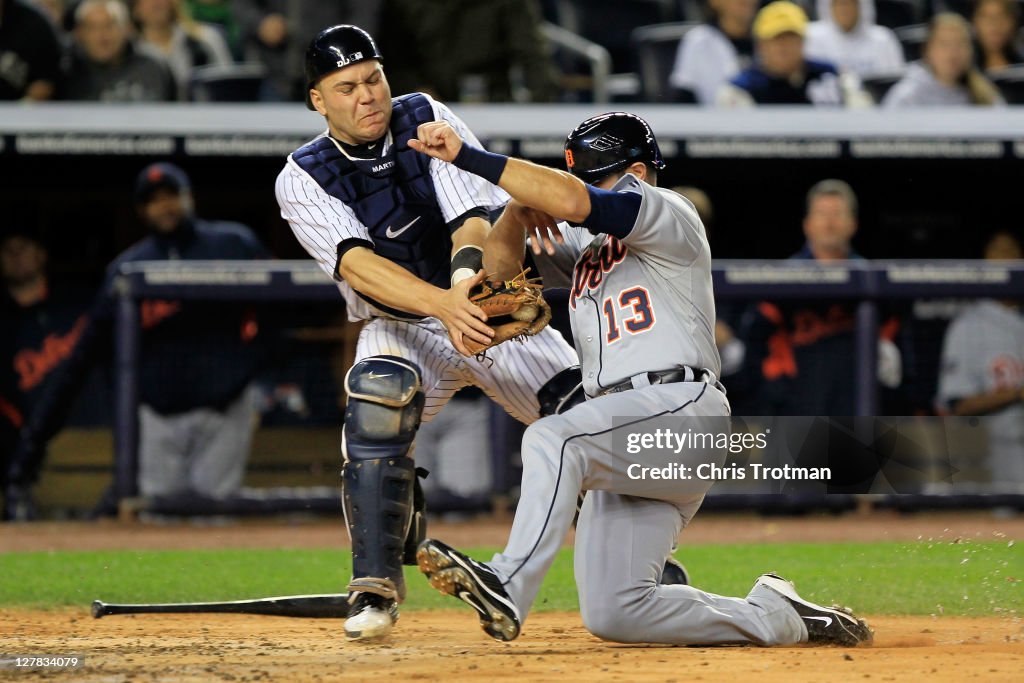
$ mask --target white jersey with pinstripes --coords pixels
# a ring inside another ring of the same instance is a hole
[[[276,181],[275,191],[282,217],[287,221],[299,242],[329,276],[338,281],[338,286],[345,301],[350,320],[363,320],[387,315],[360,298],[336,271],[338,245],[349,238],[373,242],[367,227],[361,223],[352,209],[343,202],[325,192],[290,156]],[[433,158],[429,168],[437,202],[445,221],[451,221],[474,208],[498,209],[510,199],[504,191],[478,177]],[[428,97],[436,120],[447,121],[467,143],[480,147],[479,141],[463,122],[445,105]],[[327,136],[326,131],[317,137]]]
[[[554,329],[548,328],[521,344],[503,344],[490,350],[486,359],[467,358],[456,352],[441,322],[432,317],[418,321],[398,320],[368,304],[335,272],[338,244],[353,237],[372,242],[368,230],[345,203],[329,195],[289,157],[276,182],[276,194],[282,213],[299,241],[326,273],[337,281],[351,320],[367,320],[357,341],[356,360],[378,355],[394,355],[414,362],[420,368],[426,400],[422,418],[425,423],[438,413],[456,391],[469,384],[476,385],[517,420],[529,424],[539,417],[537,391],[555,374],[578,363],[575,351]],[[437,201],[445,221],[451,221],[475,207],[498,208],[510,199],[504,191],[476,176],[434,158],[429,167]],[[479,142],[466,125],[444,105],[431,99],[435,119],[449,122],[468,143],[479,146]]]

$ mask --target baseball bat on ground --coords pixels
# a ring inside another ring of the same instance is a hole
[[[336,594],[285,596],[233,601],[138,604],[114,604],[96,600],[92,604],[92,616],[97,619],[107,615],[150,613],[229,613],[312,618],[344,618],[348,616],[348,593]]]

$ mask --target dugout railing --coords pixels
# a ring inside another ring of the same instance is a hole
[[[879,307],[885,302],[948,297],[1024,299],[1024,265],[1016,262],[966,261],[853,261],[829,263],[798,261],[720,261],[715,262],[713,273],[716,299],[721,301],[796,300],[843,300],[856,306],[855,354],[852,360],[856,379],[855,414],[863,416],[877,415],[879,402],[876,374]],[[311,261],[231,261],[175,262],[134,262],[123,265],[116,281],[114,454],[115,465],[113,494],[118,501],[132,498],[137,494],[139,369],[141,347],[140,300],[163,299],[218,301],[228,305],[246,302],[301,302],[342,303],[336,285]],[[509,425],[497,408],[492,430],[493,494],[506,495],[512,487],[506,435]],[[903,508],[915,506],[914,499],[901,496],[882,504]],[[831,506],[847,507],[850,501],[833,498]],[[723,496],[718,507],[732,507],[727,496]],[[1002,502],[1018,504],[1019,495]]]

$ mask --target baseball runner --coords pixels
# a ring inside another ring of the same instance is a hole
[[[469,353],[487,347],[495,333],[481,308],[468,301],[467,292],[482,281],[482,246],[489,230],[488,212],[503,205],[509,197],[493,184],[463,170],[419,154],[406,146],[422,123],[444,122],[476,145],[480,145],[462,121],[444,105],[418,92],[392,99],[379,51],[370,34],[352,25],[325,28],[311,43],[306,55],[307,106],[326,117],[328,130],[290,155],[275,184],[280,210],[302,245],[337,282],[351,319],[367,321],[358,339],[355,362],[345,379],[348,397],[342,437],[344,509],[353,550],[353,578],[349,586],[352,607],[344,629],[350,639],[375,638],[389,633],[398,615],[397,604],[405,595],[402,564],[415,564],[415,547],[425,534],[422,505],[411,449],[418,424],[431,420],[458,389],[473,383],[523,423],[534,422],[540,415],[539,391],[555,406],[562,402],[555,394],[579,386],[576,352],[554,329],[544,328],[525,344],[508,344],[492,348],[484,358]]]
[[[573,518],[577,493],[587,490],[576,529],[575,574],[584,624],[593,634],[610,641],[679,644],[747,643],[769,645],[813,642],[855,645],[873,637],[865,623],[848,613],[802,600],[790,582],[770,573],[760,576],[745,599],[713,595],[685,585],[664,585],[661,568],[677,536],[698,510],[708,485],[656,488],[619,476],[631,461],[643,464],[643,454],[629,456],[611,447],[615,430],[642,430],[645,420],[668,415],[688,417],[695,430],[731,414],[724,389],[717,379],[720,363],[714,340],[715,315],[708,244],[703,226],[692,204],[673,192],[656,187],[657,171],[665,167],[652,131],[645,121],[629,113],[611,113],[585,120],[569,136],[564,150],[570,174],[484,151],[443,120],[422,125],[410,147],[497,184],[513,197],[486,243],[487,255],[514,271],[523,256],[528,233],[535,251],[567,248],[577,254],[569,306],[587,400],[561,414],[545,417],[527,428],[522,445],[524,469],[522,492],[507,546],[485,565],[436,540],[425,540],[417,552],[418,565],[435,588],[466,601],[478,612],[484,631],[499,641],[516,638]],[[624,425],[614,425],[613,416],[637,416]]]

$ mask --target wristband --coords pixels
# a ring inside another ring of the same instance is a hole
[[[454,286],[459,282],[475,275],[483,266],[483,251],[479,246],[473,245],[466,245],[459,249],[451,260],[451,285]]]
[[[461,150],[451,163],[456,167],[479,176],[494,185],[498,185],[503,172],[508,161],[508,157],[471,146],[467,143],[463,143]]]

